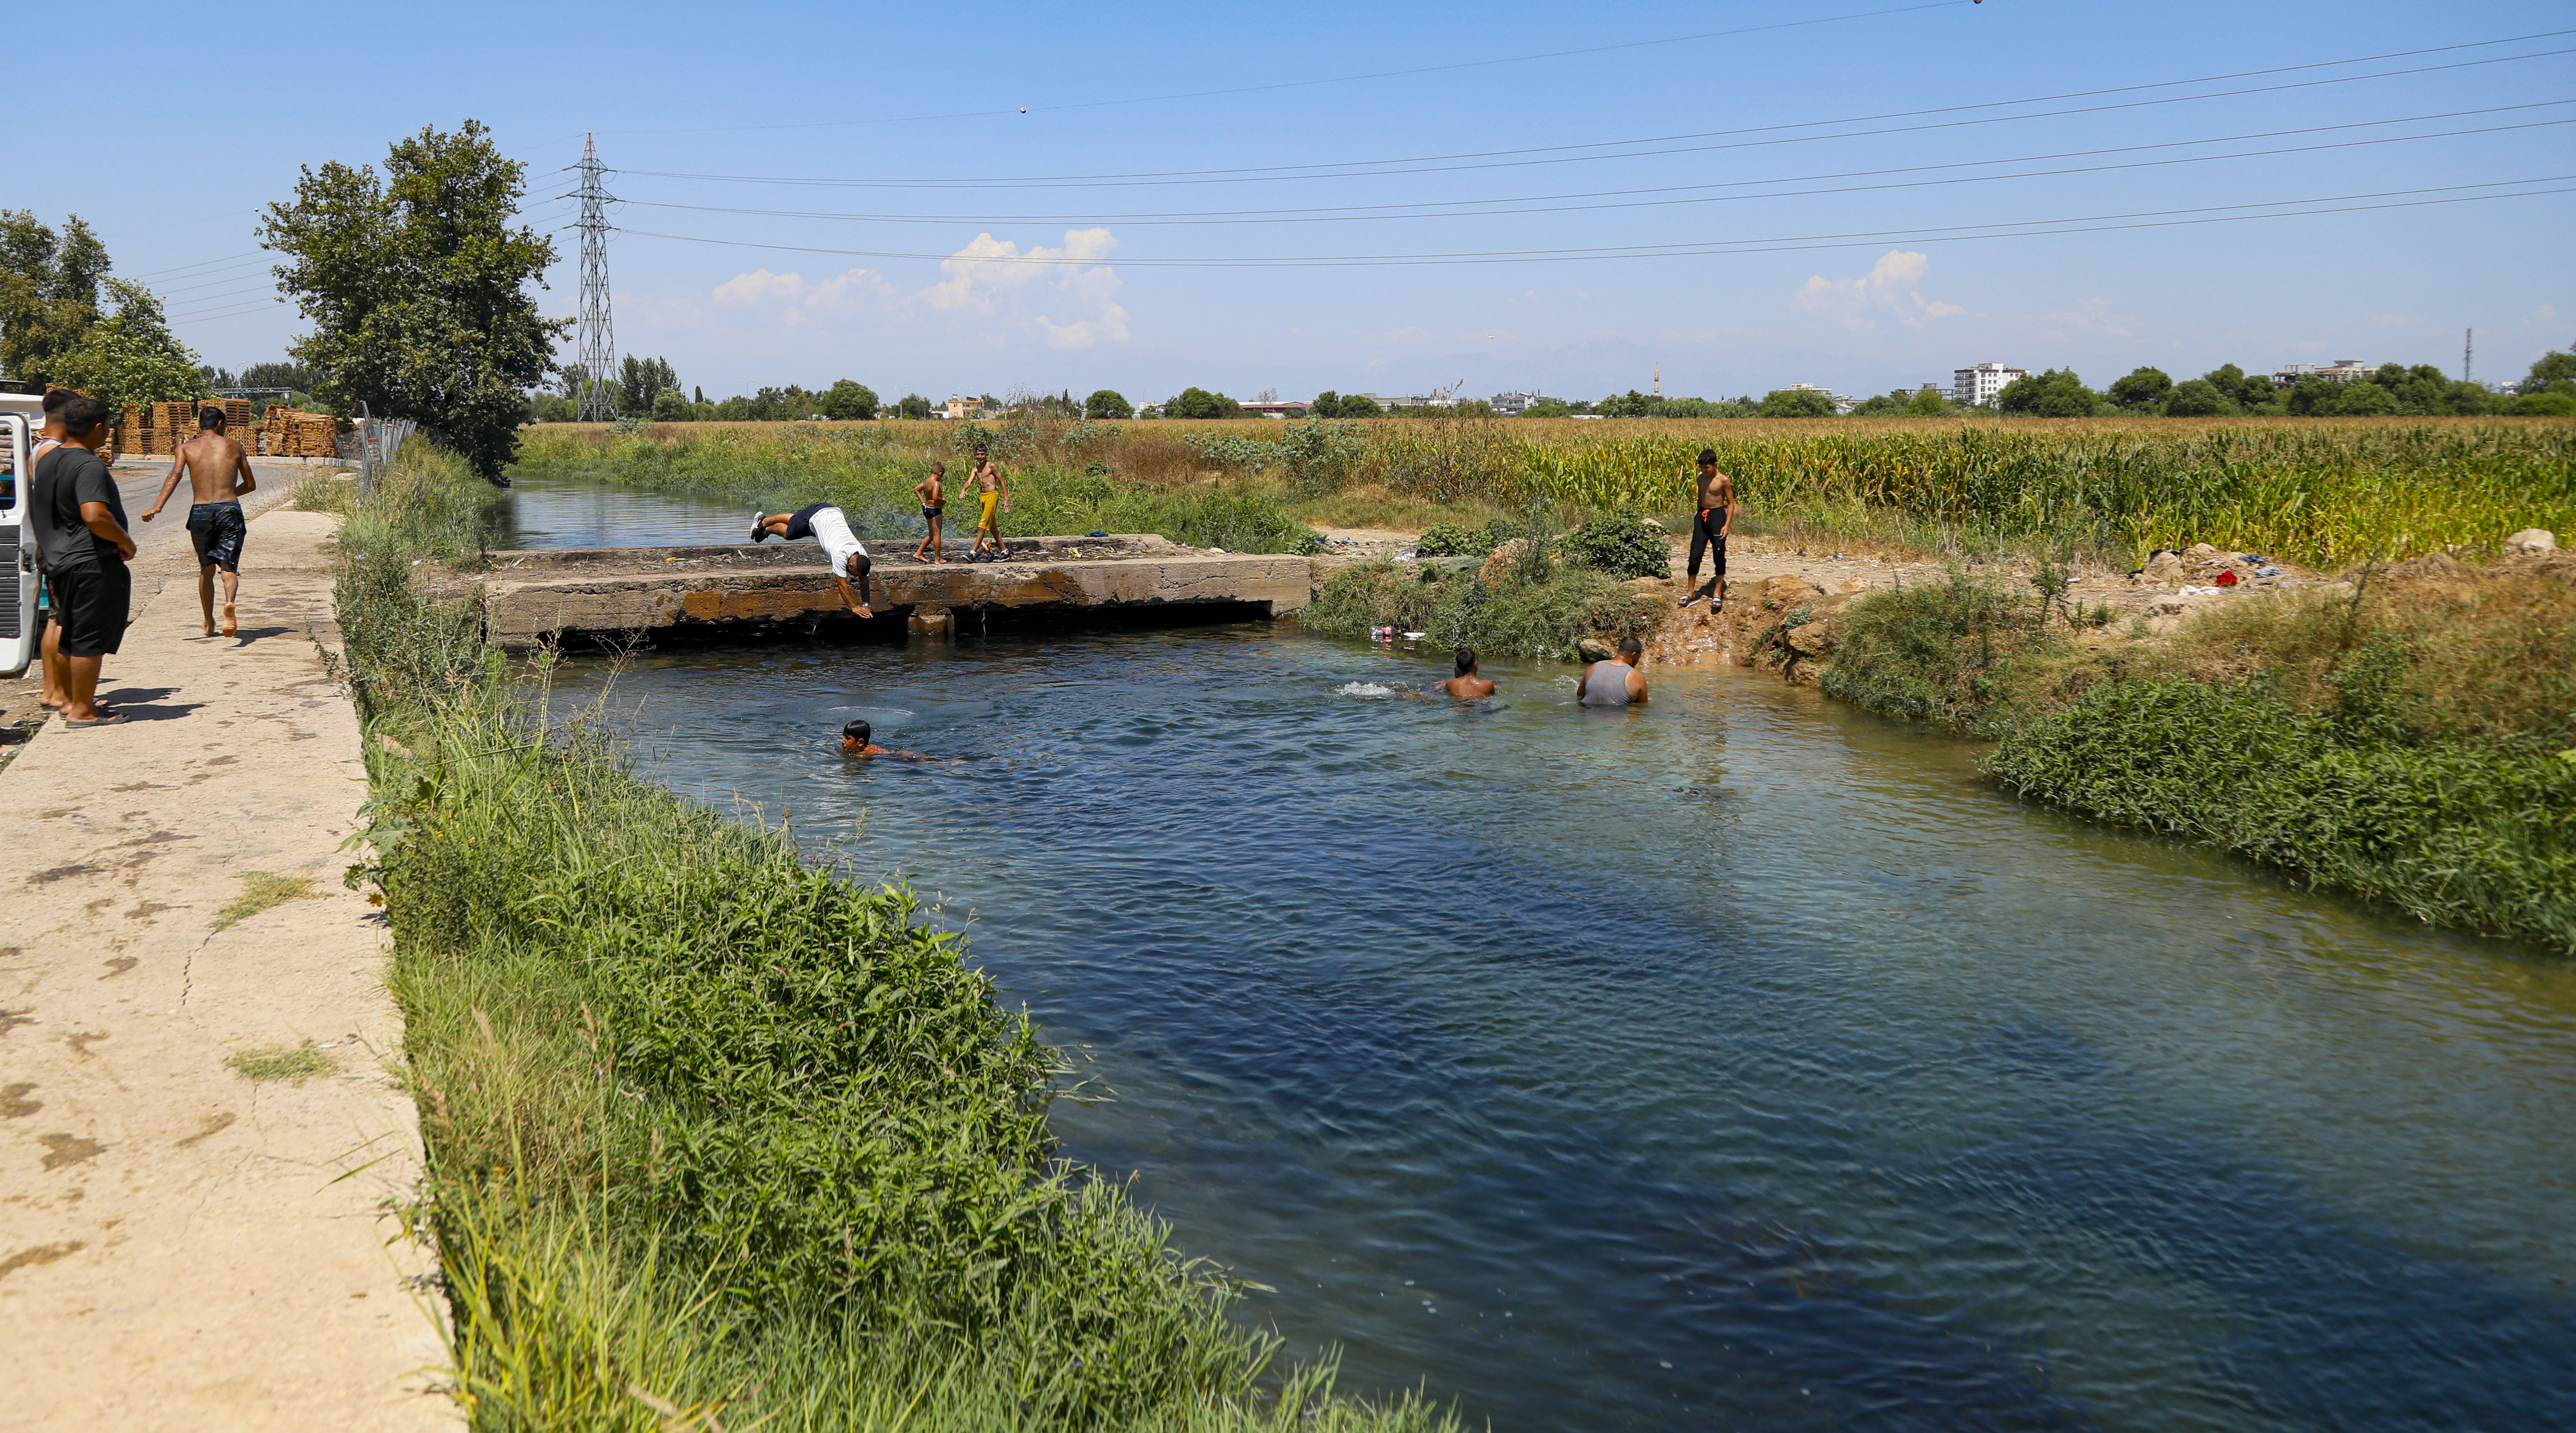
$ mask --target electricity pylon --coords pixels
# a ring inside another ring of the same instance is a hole
[[[609,285],[605,254],[605,236],[609,229],[605,211],[610,200],[600,183],[604,167],[597,158],[594,140],[586,135],[584,157],[577,167],[583,179],[576,191],[582,202],[577,226],[581,233],[581,296],[577,332],[576,372],[578,377],[577,420],[602,423],[615,417],[610,378],[614,362],[614,344]]]

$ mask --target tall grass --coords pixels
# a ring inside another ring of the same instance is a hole
[[[1638,592],[1605,573],[1569,563],[1541,573],[1513,569],[1487,581],[1471,564],[1375,562],[1357,564],[1332,575],[1298,616],[1301,626],[1335,635],[1361,636],[1384,624],[1428,633],[1431,640],[1443,646],[1469,646],[1490,654],[1570,659],[1582,637],[1647,636],[1672,609],[1669,599]]]
[[[1117,1187],[1057,1158],[1045,1118],[1061,1063],[902,888],[868,888],[804,862],[787,834],[729,820],[631,775],[611,739],[544,709],[543,688],[513,684],[459,633],[465,620],[411,577],[410,559],[464,543],[481,498],[462,466],[414,448],[342,534],[341,619],[369,726],[400,722],[417,756],[372,747],[371,868],[395,932],[392,984],[407,1017],[405,1050],[430,1160],[423,1219],[436,1237],[449,1298],[457,1394],[477,1429],[1254,1429],[1423,1429],[1450,1425],[1415,1399],[1375,1406],[1333,1396],[1331,1364],[1275,1369],[1276,1339],[1229,1316],[1238,1287],[1215,1268],[1180,1257]]]

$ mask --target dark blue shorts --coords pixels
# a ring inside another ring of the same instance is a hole
[[[229,571],[237,571],[246,533],[246,520],[238,502],[197,503],[190,509],[187,525],[201,566],[214,566]]]
[[[783,536],[786,540],[791,541],[813,537],[811,522],[813,515],[833,505],[827,503],[814,503],[791,514]]]

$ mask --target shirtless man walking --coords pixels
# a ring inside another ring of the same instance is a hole
[[[969,478],[980,505],[979,524],[970,549],[970,560],[981,556],[1006,557],[1008,549],[998,530],[995,510],[1009,511],[1007,487],[1003,471],[990,457],[986,447],[980,444],[973,449],[975,464]],[[989,534],[994,544],[989,550],[984,545]]]
[[[1691,588],[1680,605],[1685,608],[1713,595],[1712,611],[1721,610],[1725,599],[1726,546],[1735,500],[1730,478],[1718,470],[1715,450],[1704,448],[1698,456],[1693,520],[1686,570],[1686,587]],[[1715,569],[1708,592],[1697,591],[1697,577],[1704,550],[1713,550]]]
[[[149,523],[167,504],[184,471],[192,486],[192,504],[186,522],[200,565],[199,585],[205,637],[215,636],[214,585],[219,570],[223,587],[222,635],[237,636],[238,565],[246,535],[246,522],[239,500],[257,487],[245,449],[226,435],[227,418],[222,407],[209,404],[200,410],[201,432],[179,448],[158,500],[140,516]]]

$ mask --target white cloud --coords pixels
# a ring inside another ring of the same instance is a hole
[[[2543,303],[2522,317],[2521,323],[2525,326],[2556,323],[2558,317],[2554,305]]]
[[[2070,332],[2127,340],[2136,339],[2135,318],[2111,312],[2109,299],[2095,298],[2082,301],[2074,308],[2031,317],[2030,321],[2041,325],[2061,340]]]
[[[2403,328],[2411,326],[2412,320],[2406,316],[2380,312],[2368,312],[2366,316],[2367,321],[2376,328]]]
[[[1023,252],[1017,243],[982,233],[940,263],[941,281],[907,294],[874,269],[856,268],[818,282],[764,268],[733,277],[712,291],[718,305],[773,315],[781,329],[828,333],[837,319],[871,319],[939,329],[992,346],[1022,336],[1056,349],[1082,349],[1129,339],[1128,312],[1116,301],[1124,282],[1102,261],[1118,242],[1108,229],[1067,230],[1062,246],[1034,245]]]
[[[1892,251],[1880,257],[1865,276],[1831,281],[1820,275],[1812,276],[1792,298],[1797,307],[1829,318],[1853,330],[1873,328],[1882,314],[1910,327],[1922,327],[1928,320],[1966,313],[1962,306],[1924,298],[1917,287],[1929,269],[1928,257],[1920,252]]]

